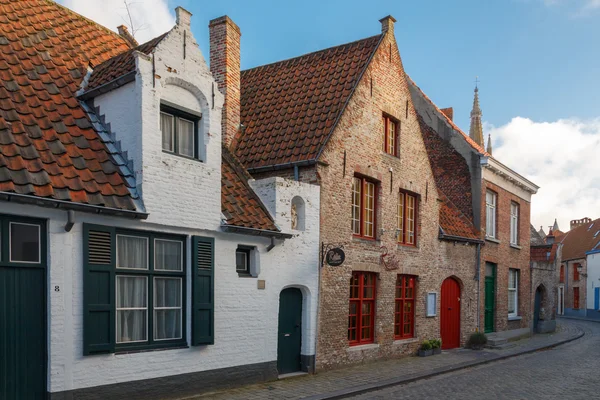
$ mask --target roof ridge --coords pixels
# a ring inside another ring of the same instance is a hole
[[[492,156],[488,153],[480,146],[476,143],[467,135],[450,119],[441,110],[423,91],[408,74],[405,74],[406,77],[428,102],[435,108],[450,125],[462,135],[467,142],[473,149],[477,151],[481,154],[490,157]]]
[[[91,19],[86,17],[79,13],[67,7],[52,0],[43,0],[48,4],[57,6],[67,12],[75,15],[75,16],[80,18],[99,27],[121,40],[131,49],[133,48],[129,42],[116,32],[105,26]]]
[[[290,61],[312,55],[331,50],[336,48],[355,44],[359,42],[370,40],[374,39],[378,37],[383,37],[383,34],[379,34],[365,38],[356,40],[351,42],[345,43],[314,51],[297,56],[265,64],[257,66],[247,69],[240,71],[243,73],[270,66]]]

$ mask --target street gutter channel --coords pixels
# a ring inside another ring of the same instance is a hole
[[[336,391],[324,394],[315,395],[302,398],[302,400],[326,400],[341,399],[362,394],[389,387],[411,383],[422,379],[426,379],[448,373],[486,364],[536,352],[543,350],[547,350],[573,341],[579,339],[586,334],[581,328],[577,327],[579,333],[572,337],[547,345],[538,346],[518,353],[494,356],[488,359],[464,362],[456,365],[434,369],[430,372],[425,374],[414,374],[416,375],[400,378],[396,378],[380,381],[376,383],[362,385]]]

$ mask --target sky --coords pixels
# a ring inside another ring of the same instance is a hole
[[[192,12],[192,30],[204,55],[208,56],[208,21],[226,14],[237,23],[242,32],[241,59],[243,70],[378,34],[382,28],[378,20],[389,14],[396,18],[395,33],[405,70],[439,107],[453,107],[455,122],[468,133],[475,77],[478,76],[485,135],[491,134],[495,158],[541,187],[532,200],[532,224],[547,227],[557,218],[561,230],[567,231],[570,220],[585,217],[600,218],[600,170],[595,157],[600,155],[600,0],[424,0],[411,2],[394,0],[314,0],[292,1],[268,0],[127,0],[131,15],[136,38],[141,43],[169,30],[174,23],[174,8],[179,5]],[[123,0],[59,0],[62,4],[114,30],[121,24],[131,25]]]

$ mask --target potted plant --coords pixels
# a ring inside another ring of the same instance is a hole
[[[487,338],[485,334],[479,331],[477,332],[472,333],[468,341],[467,346],[475,350],[481,350],[487,343]]]
[[[430,341],[432,347],[433,353],[434,354],[441,354],[441,347],[442,343],[441,339],[433,339],[431,340]]]
[[[421,357],[424,357],[429,356],[433,354],[433,350],[430,342],[428,341],[424,341],[421,345],[418,351],[418,355]]]

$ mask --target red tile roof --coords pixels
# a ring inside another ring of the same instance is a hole
[[[134,56],[133,55],[134,51],[139,51],[145,54],[150,54],[154,49],[167,34],[167,32],[147,42],[127,51],[117,55],[107,60],[95,68],[94,68],[89,80],[86,90],[90,90],[110,82],[127,74],[127,73],[134,72],[136,68]]]
[[[550,245],[538,245],[530,247],[530,257],[531,261],[546,262],[555,262],[556,254],[558,246],[557,244],[552,244]]]
[[[600,247],[600,219],[597,219],[589,223],[579,226],[569,231],[562,236],[561,244],[563,244],[562,253],[562,261],[584,258],[586,257],[585,253],[592,250],[598,250]]]
[[[316,160],[379,44],[382,36],[378,35],[369,38],[319,51],[287,60],[243,71],[241,75],[241,121],[245,128],[236,139],[235,153],[248,169],[296,162]]]
[[[226,218],[226,223],[233,226],[266,230],[275,231],[279,231],[271,216],[259,198],[249,185],[248,180],[252,178],[232,153],[228,150],[226,146],[223,146],[222,153],[222,181],[221,196],[222,212]]]
[[[102,129],[94,115],[87,112],[77,99],[76,95],[88,66],[96,66],[112,57],[129,49],[128,43],[115,33],[51,1],[14,1],[0,0],[0,191],[22,194],[130,210],[135,209],[130,189],[136,186],[124,167],[125,163],[106,132],[97,132]]]
[[[443,235],[452,236],[473,240],[479,240],[480,238],[478,233],[471,220],[461,213],[457,207],[440,191],[440,198],[442,201],[439,212],[439,224]]]

